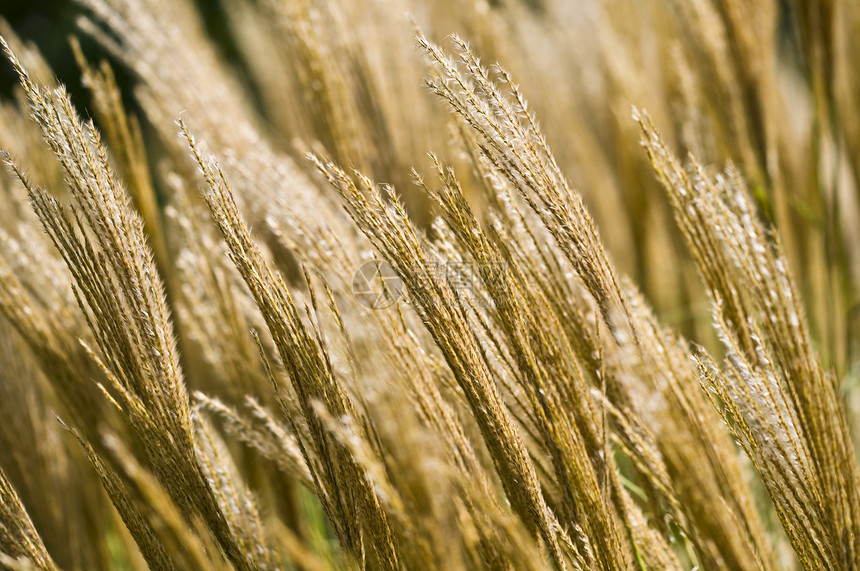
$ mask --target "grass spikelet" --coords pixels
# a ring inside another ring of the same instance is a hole
[[[574,192],[557,166],[521,95],[507,73],[500,71],[502,84],[511,92],[506,97],[463,42],[455,39],[462,70],[438,48],[422,40],[435,65],[439,66],[443,77],[429,80],[430,87],[450,104],[454,112],[476,133],[475,149],[536,215],[600,311],[599,327],[604,327],[609,339],[602,341],[591,323],[581,321],[575,335],[582,359],[591,365],[595,355],[605,354],[610,366],[596,364],[608,378],[610,396],[618,404],[628,407],[636,421],[658,432],[653,441],[665,443],[660,463],[667,463],[674,472],[672,486],[684,498],[675,504],[689,515],[688,537],[699,546],[700,555],[715,564],[730,558],[737,567],[759,568],[767,558],[763,536],[729,442],[719,431],[716,415],[708,408],[705,396],[698,390],[684,344],[661,329],[634,290],[619,277],[601,244],[597,230],[578,193]],[[751,525],[746,530],[730,531],[735,507],[740,508]],[[689,468],[699,462],[707,462],[715,471],[705,472]],[[708,454],[703,454],[695,441],[713,442]],[[647,401],[664,403],[661,412],[647,409]],[[699,494],[704,487],[712,490],[723,502]],[[703,507],[690,509],[694,502],[700,502]]]
[[[189,516],[198,508],[224,549],[237,564],[244,565],[246,561],[233,542],[226,523],[195,459],[190,410],[162,284],[148,246],[141,219],[132,209],[109,164],[107,154],[92,123],[82,124],[63,89],[48,91],[34,84],[4,43],[30,101],[32,114],[65,172],[65,179],[75,204],[71,214],[55,199],[42,191],[30,190],[32,206],[74,276],[76,296],[103,358],[95,356],[115,394],[114,401],[140,438],[159,479],[173,495],[174,499]],[[90,237],[90,231],[97,240],[98,248]]]
[[[707,384],[726,405],[724,414],[760,472],[787,532],[803,562],[810,566],[852,568],[856,555],[858,494],[858,470],[845,415],[833,376],[824,370],[812,346],[803,311],[798,302],[797,289],[777,238],[772,239],[758,220],[743,179],[733,167],[711,179],[695,161],[688,173],[666,148],[647,116],[641,116],[643,142],[672,200],[682,230],[712,296],[716,323],[727,352],[725,373],[707,359],[700,362]]]
[[[319,402],[337,417],[355,415],[355,406],[335,380],[326,347],[318,332],[305,324],[283,279],[271,270],[249,232],[239,213],[224,175],[217,164],[201,156],[195,141],[181,122],[181,128],[203,172],[209,190],[203,195],[228,246],[231,258],[252,292],[265,320],[296,393],[303,417],[307,421],[312,442],[305,443],[305,460],[312,469],[317,490],[327,513],[336,526],[339,537],[355,555],[363,555],[380,565],[395,566],[398,558],[392,542],[390,523],[379,505],[379,500],[360,468],[341,445],[333,441],[314,408],[314,403]],[[345,495],[353,486],[355,495],[349,502]],[[313,452],[313,462],[308,455]]]
[[[383,190],[366,178],[358,174],[355,181],[332,163],[325,164],[314,158],[318,167],[341,194],[357,224],[396,270],[416,303],[416,310],[445,358],[476,417],[498,473],[508,493],[514,510],[543,540],[552,558],[560,565],[564,564],[553,515],[546,504],[539,486],[536,474],[518,430],[500,397],[492,376],[481,356],[481,351],[468,329],[463,307],[458,303],[448,284],[440,281],[431,271],[429,255],[402,207],[389,189],[387,196],[394,201],[388,205],[383,198]]]
[[[0,558],[0,562],[12,566],[23,566],[24,562],[32,564],[34,568],[46,571],[53,571],[58,569],[46,549],[18,496],[3,472],[0,470]]]

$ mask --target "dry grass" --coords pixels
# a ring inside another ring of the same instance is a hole
[[[852,66],[860,55],[860,11],[848,0],[814,3],[722,0],[563,3],[559,0],[419,4],[410,0],[296,2],[228,0],[221,4],[240,61],[228,66],[190,0],[82,0],[79,29],[133,77],[133,90],[124,94],[109,63],[92,61],[70,40],[91,105],[80,112],[38,53],[1,22],[5,52],[20,81],[13,100],[0,103],[0,145],[7,168],[0,178],[0,416],[0,566],[12,569],[719,569],[860,569],[860,472],[855,454],[859,422],[860,304],[860,81]],[[369,308],[358,268],[375,268]],[[511,67],[484,66],[477,54]],[[442,47],[428,39],[455,32]]]

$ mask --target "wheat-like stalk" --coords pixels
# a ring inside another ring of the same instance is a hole
[[[3,49],[17,79],[10,101],[0,101],[0,198],[0,445],[0,567],[14,569],[525,569],[846,569],[860,567],[860,470],[856,459],[860,194],[860,120],[856,108],[859,11],[851,2],[594,1],[518,0],[423,5],[413,0],[223,1],[216,10],[185,0],[80,0],[79,38],[69,41],[84,90],[69,94],[40,53],[0,17]],[[428,39],[451,32],[449,49]]]

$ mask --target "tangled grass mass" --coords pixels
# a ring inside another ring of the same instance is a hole
[[[68,39],[79,73],[73,101],[35,45],[0,20],[5,56],[18,81],[0,107],[0,380],[0,567],[16,570],[378,570],[860,570],[860,72],[860,4],[853,0],[442,0],[220,0],[220,39],[194,0],[78,0],[77,34]]]

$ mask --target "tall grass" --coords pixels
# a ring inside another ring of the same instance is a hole
[[[860,80],[852,65],[860,55],[860,11],[852,2],[618,1],[567,3],[559,0],[476,2],[226,0],[222,14],[239,59],[228,63],[191,0],[80,0],[80,34],[101,56],[69,39],[89,100],[80,111],[38,52],[1,21],[5,54],[20,81],[11,100],[0,103],[0,194],[0,566],[12,569],[746,569],[860,569],[860,471],[855,453],[860,417]],[[128,88],[115,77],[117,67],[133,78]]]

